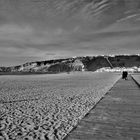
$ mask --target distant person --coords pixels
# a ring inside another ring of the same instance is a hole
[[[122,79],[123,79],[127,80],[128,72],[127,71],[123,71],[122,75]]]

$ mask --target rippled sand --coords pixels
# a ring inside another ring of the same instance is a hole
[[[7,140],[11,139],[18,140],[60,140],[64,138],[69,132],[78,122],[104,95],[113,85],[120,77],[120,75],[109,73],[98,73],[86,72],[84,73],[79,73],[64,74],[52,75],[37,75],[15,76],[0,76],[0,140],[5,138]]]

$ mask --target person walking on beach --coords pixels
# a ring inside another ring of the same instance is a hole
[[[127,79],[128,73],[127,71],[123,71],[122,74],[122,79],[128,80]]]

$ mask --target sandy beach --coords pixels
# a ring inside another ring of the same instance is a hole
[[[117,74],[107,73],[96,73],[88,72],[82,73],[63,74],[53,75],[39,75],[17,76],[1,76],[0,79],[0,122],[1,138],[10,139],[14,139],[18,140],[21,139],[35,140],[39,138],[42,140],[48,139],[51,140],[61,140],[71,131],[73,127],[77,125],[78,121],[85,116],[85,115],[105,94],[114,84],[121,76]]]

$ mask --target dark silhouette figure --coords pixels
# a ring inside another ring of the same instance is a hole
[[[127,80],[128,72],[127,71],[123,71],[122,75],[122,79],[123,79]]]

